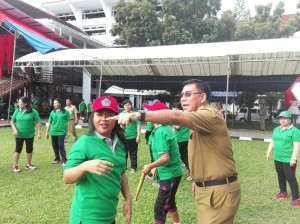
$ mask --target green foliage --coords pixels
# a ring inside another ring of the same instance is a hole
[[[221,7],[221,0],[161,0],[162,10],[157,11],[158,0],[137,0],[129,1],[119,0],[116,7],[116,13],[115,18],[116,22],[111,31],[112,35],[117,37],[116,44],[123,45],[127,45],[128,47],[143,46],[172,45],[179,44],[195,43],[218,42],[223,41],[263,39],[287,37],[293,34],[295,31],[300,30],[300,16],[296,16],[286,24],[281,20],[284,10],[284,2],[279,2],[272,12],[272,3],[265,5],[256,5],[256,15],[250,19],[250,12],[245,6],[245,0],[236,0],[233,11],[226,11],[217,17]]]
[[[160,45],[161,31],[161,26],[159,22],[158,18],[156,14],[156,9],[157,1],[145,1],[147,0],[140,1],[126,2],[122,0],[117,3],[116,8],[116,12],[115,19],[117,24],[113,26],[111,32],[113,36],[119,35],[117,42],[119,44],[125,44],[129,47],[135,47],[156,45]]]
[[[284,93],[272,92],[268,92],[267,94],[266,92],[265,103],[266,101],[266,106],[268,106],[269,110],[270,116],[269,120],[272,120],[273,114],[273,109],[275,109],[278,103],[278,100],[284,98]]]
[[[116,7],[116,14],[115,19],[117,24],[111,30],[112,35],[118,37],[116,41],[117,44],[125,44],[130,47],[137,46],[170,45],[176,44],[193,43],[218,41],[228,39],[228,31],[224,39],[217,28],[222,27],[223,32],[228,24],[221,25],[216,22],[217,18],[217,13],[220,9],[221,4],[221,0],[197,0],[193,1],[185,0],[162,0],[162,11],[156,12],[157,1],[137,0],[125,2],[124,0],[120,0]]]
[[[291,36],[294,32],[298,30],[297,16],[290,21],[286,25],[282,20],[282,16],[284,12],[284,2],[279,2],[275,8],[272,13],[272,4],[270,3],[266,5],[255,5],[256,11],[256,15],[253,19],[249,20],[243,20],[238,26],[235,35],[235,39],[238,40],[264,39],[279,38],[287,37]]]
[[[12,172],[12,159],[15,143],[11,128],[0,128],[0,134],[2,137],[2,141],[0,153],[0,168],[1,172],[0,185],[0,223],[7,224],[39,224],[68,223],[70,208],[75,188],[74,184],[67,185],[62,182],[62,167],[59,165],[52,165],[53,153],[50,140],[43,138],[39,140],[35,139],[34,144],[33,164],[39,168],[34,171],[29,171],[25,170],[25,150],[24,148],[20,158],[19,164],[21,171],[18,175]],[[274,195],[278,193],[278,187],[276,174],[273,162],[265,160],[265,154],[268,144],[263,142],[247,141],[236,141],[232,141],[234,154],[242,190],[242,198],[239,210],[234,223],[238,224],[299,223],[299,209],[292,209],[288,207],[289,200],[275,200]],[[142,190],[137,201],[133,201],[133,211],[132,224],[153,223],[153,207],[158,189],[152,186],[152,181],[145,180]],[[195,204],[195,200],[191,193],[191,183],[185,180],[188,174],[185,170],[178,190],[177,197],[177,202],[181,223],[196,223]],[[129,182],[132,196],[134,196],[136,188],[138,184],[143,165],[150,162],[148,146],[145,143],[144,137],[139,146],[138,156],[139,160],[137,173],[128,175]],[[121,195],[118,207],[118,214],[116,219],[116,223],[125,223],[122,214],[123,198]],[[74,140],[72,136],[66,145],[67,153],[69,152]],[[86,130],[77,130],[80,136],[84,134]],[[297,177],[300,181],[300,172],[297,171]],[[169,217],[166,222],[168,224],[172,223]],[[45,126],[41,132],[45,133]]]
[[[236,0],[234,5],[234,9],[233,11],[236,16],[237,21],[246,20],[248,20],[250,16],[250,14],[249,10],[246,9],[245,0]]]

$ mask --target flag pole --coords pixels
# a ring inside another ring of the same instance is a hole
[[[16,47],[16,35],[14,34],[13,33],[14,37],[14,41],[13,56],[13,64],[11,72],[11,77],[10,88],[9,99],[9,103],[7,112],[8,114],[7,119],[7,123],[9,123],[10,115],[11,98],[12,92],[12,85],[13,81],[14,69],[15,53]]]

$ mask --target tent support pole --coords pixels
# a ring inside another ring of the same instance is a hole
[[[14,72],[14,66],[12,66],[11,76],[10,89],[9,98],[9,102],[7,112],[8,113],[7,118],[7,123],[9,123],[10,115],[10,107],[11,103],[12,89],[13,78]],[[13,56],[13,64],[15,60],[16,41],[16,36],[14,33],[14,41]]]
[[[228,99],[229,83],[229,78],[231,74],[231,57],[229,54],[228,59],[228,64],[227,75],[226,90],[226,95],[225,110],[225,121],[227,121],[227,113]]]
[[[101,89],[102,83],[103,69],[103,64],[101,64],[100,75],[99,86],[99,90],[98,97],[102,96],[101,95]]]

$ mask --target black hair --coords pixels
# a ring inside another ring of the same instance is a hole
[[[113,128],[112,133],[117,135],[121,142],[123,143],[124,147],[127,145],[126,138],[125,140],[124,130],[121,128],[120,124],[116,123],[115,127]],[[95,130],[96,130],[94,125],[93,120],[95,112],[92,112],[89,118],[89,127],[87,135],[94,135]],[[113,112],[114,113],[117,115],[117,113]]]
[[[53,104],[55,100],[56,101],[60,104],[60,108],[59,108],[61,112],[65,113],[63,112],[65,112],[65,107],[64,103],[61,98],[56,98],[53,100]]]
[[[184,110],[183,109],[180,102],[174,102],[172,106],[172,108],[176,108],[180,110]]]
[[[205,82],[201,80],[197,79],[192,79],[188,80],[182,83],[182,88],[187,85],[190,84],[196,84],[196,86],[198,90],[199,91],[204,92],[207,96],[207,101],[209,101],[210,95],[211,90],[209,85]]]
[[[30,106],[31,102],[29,98],[27,97],[23,96],[18,99],[21,100],[25,105],[26,103],[26,112],[24,113],[31,113],[32,111],[32,107]]]
[[[130,100],[126,100],[123,102],[123,106],[124,105],[128,103],[132,106],[132,102]]]

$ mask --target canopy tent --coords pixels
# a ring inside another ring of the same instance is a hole
[[[124,89],[115,85],[110,87],[103,93],[118,96],[128,95],[147,96],[153,96],[158,94],[167,93],[168,93],[167,91],[163,90],[142,90],[140,91],[136,89]]]
[[[245,41],[167,46],[133,48],[93,49],[72,49],[53,52],[43,55],[38,52],[32,53],[16,60],[15,67],[24,67],[28,66],[39,67],[84,67],[92,75],[99,76],[100,84],[104,82],[125,88],[144,89],[163,89],[175,92],[180,90],[180,83],[188,79],[196,78],[208,81],[213,91],[226,91],[226,99],[225,106],[228,102],[228,91],[282,91],[286,90],[300,72],[300,39],[296,38],[287,38],[285,39],[275,39],[265,40]]]
[[[300,39],[296,38],[286,38],[284,39],[277,39],[245,41],[182,45],[132,48],[113,48],[91,49],[72,49],[53,52],[43,55],[38,52],[32,53],[16,60],[15,65],[17,67],[31,66],[40,67],[84,67],[89,71],[91,75],[98,75],[103,77],[101,81],[124,88],[145,89],[165,89],[171,91],[175,91],[180,89],[180,83],[186,79],[195,78],[199,78],[208,82],[214,91],[282,91],[286,90],[295,78],[300,72]]]

